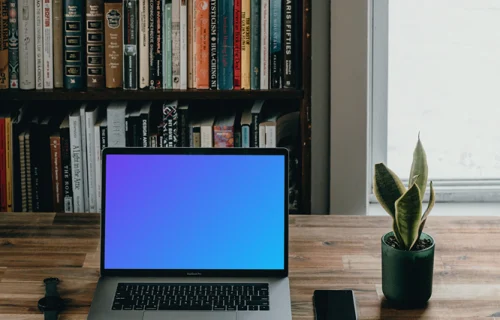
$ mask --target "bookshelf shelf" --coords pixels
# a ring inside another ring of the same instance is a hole
[[[288,89],[260,90],[188,90],[135,90],[95,89],[84,91],[74,91],[62,89],[55,89],[53,90],[4,90],[0,91],[0,101],[41,101],[64,100],[84,101],[105,100],[177,100],[211,100],[234,99],[249,99],[253,100],[264,99],[302,99],[304,95],[304,90]]]

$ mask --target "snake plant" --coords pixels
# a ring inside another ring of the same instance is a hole
[[[384,163],[376,163],[375,169],[373,189],[376,197],[383,208],[390,214],[393,219],[392,227],[400,249],[410,251],[417,242],[421,234],[428,216],[434,206],[435,200],[435,196],[432,181],[430,183],[430,195],[428,205],[422,216],[422,202],[427,186],[428,172],[427,157],[419,136],[418,141],[414,150],[412,164],[409,176],[409,182],[406,188],[400,178],[390,169]]]

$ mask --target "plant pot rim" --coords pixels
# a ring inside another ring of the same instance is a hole
[[[435,241],[433,237],[429,234],[424,232],[422,232],[422,235],[425,235],[430,238],[431,242],[432,242],[430,246],[427,248],[420,250],[411,250],[411,251],[399,249],[393,247],[387,244],[384,239],[388,234],[394,234],[394,232],[393,231],[389,231],[383,235],[381,239],[382,245],[388,247],[390,251],[391,250],[394,250],[400,252],[417,253],[433,250],[435,246]]]

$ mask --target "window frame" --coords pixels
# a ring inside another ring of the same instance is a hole
[[[388,66],[389,0],[377,1],[373,1],[372,28],[373,45],[372,50],[372,80],[373,90],[371,108],[371,164],[370,169],[377,163],[382,162],[387,163],[388,115]],[[500,179],[438,179],[433,181],[437,202],[500,202]],[[368,198],[370,203],[375,203],[377,201],[371,190]],[[408,183],[408,177],[402,177],[402,181],[406,186]],[[429,188],[427,188],[425,201],[427,201],[429,194]],[[370,176],[370,186],[372,186],[372,177]]]

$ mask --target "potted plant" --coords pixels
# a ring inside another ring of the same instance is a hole
[[[432,294],[433,271],[435,243],[433,238],[428,234],[422,232],[427,218],[435,203],[435,196],[432,181],[430,183],[430,194],[428,204],[424,213],[422,215],[422,201],[427,187],[428,169],[426,154],[419,136],[417,144],[414,150],[408,185],[406,188],[399,177],[383,163],[375,164],[374,185],[374,193],[379,202],[392,218],[392,231],[385,234],[382,238],[382,291],[389,302],[402,307],[415,307],[423,305],[429,300]]]

